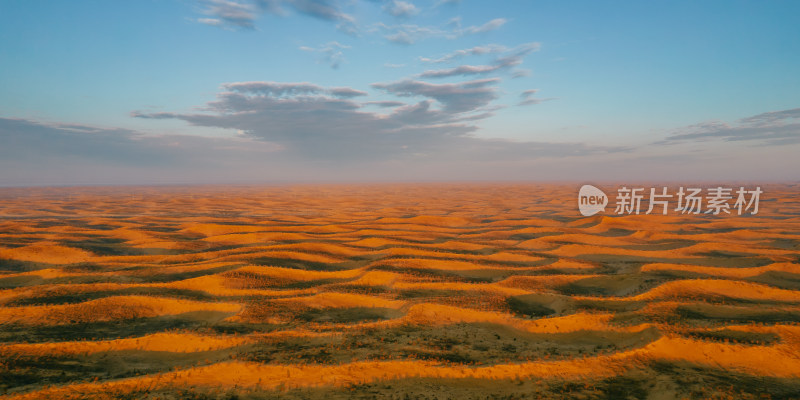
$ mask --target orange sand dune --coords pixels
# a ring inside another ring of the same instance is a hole
[[[405,301],[391,300],[373,296],[354,294],[331,292],[325,292],[306,297],[299,297],[275,299],[276,302],[285,302],[298,303],[315,308],[343,308],[366,307],[394,308],[397,309],[403,307],[406,303]]]
[[[45,268],[43,269],[3,275],[4,278],[27,277],[34,276],[39,277],[43,279],[52,279],[56,278],[73,277],[84,276],[87,274],[79,273],[66,272],[61,269],[55,268]]]
[[[155,264],[164,262],[169,263],[177,263],[177,260],[184,260],[197,261],[202,260],[202,257],[196,254],[166,255],[157,255],[109,255],[95,258],[89,261],[93,262],[102,261],[103,264],[115,264],[119,265],[124,264]]]
[[[356,231],[339,234],[330,235],[327,237],[338,239],[365,237],[387,237],[396,238],[404,240],[422,241],[427,240],[434,240],[446,235],[439,232],[431,231],[416,231],[400,229],[373,229],[363,228]]]
[[[196,224],[186,224],[180,232],[196,233],[201,234],[207,237],[237,233],[249,233],[253,232],[264,231],[266,227],[260,226],[242,225],[215,224],[211,223]]]
[[[601,276],[602,275],[589,274],[591,275],[554,275],[520,276],[513,276],[496,283],[496,285],[512,288],[524,289],[526,291],[536,290],[537,291],[556,287],[583,279]]]
[[[428,244],[422,244],[418,245],[419,247],[440,249],[447,250],[474,251],[479,251],[484,250],[487,246],[483,244],[457,240],[448,240],[440,243]]]
[[[781,231],[772,229],[751,229],[744,228],[726,232],[704,233],[696,233],[689,236],[674,233],[664,232],[651,232],[647,239],[650,240],[680,240],[689,239],[701,242],[730,243],[745,244],[745,245],[759,242],[770,239],[791,239],[800,240],[800,235],[783,233]],[[638,232],[631,236],[638,236]]]
[[[406,224],[427,225],[441,227],[456,227],[473,225],[474,221],[462,217],[434,216],[425,215],[421,216],[417,216],[409,218],[381,218],[374,221],[375,224]]]
[[[244,246],[239,248],[171,255],[139,256],[108,256],[101,258],[105,264],[114,263],[127,264],[136,263],[165,264],[175,264],[209,262],[236,261],[247,260],[259,257],[288,258],[316,262],[339,262],[344,260],[334,254],[319,254],[300,251],[277,250],[272,246]],[[207,249],[211,245],[201,241]],[[196,248],[198,242],[194,242]]]
[[[363,274],[365,272],[361,269],[330,271],[304,270],[288,268],[268,266],[246,266],[230,271],[229,274],[240,272],[256,274],[267,277],[274,277],[299,281],[306,281],[328,279],[351,279]]]
[[[479,255],[458,253],[443,251],[429,250],[425,250],[414,248],[396,247],[392,247],[381,251],[383,253],[389,255],[397,255],[421,257],[453,258],[460,259],[481,261],[479,260],[509,262],[520,262],[524,263],[541,261],[543,257],[532,256],[525,254],[506,252],[500,252],[487,255]]]
[[[365,222],[367,223],[352,224],[352,226],[360,227],[363,229],[352,232],[362,234],[365,232],[374,232],[374,228],[391,232],[402,232],[408,235],[416,235],[418,234],[428,236],[432,233],[447,235],[456,235],[464,232],[464,228],[454,228],[438,226],[425,225],[408,223],[408,224],[397,223],[375,224],[371,222]]]
[[[128,350],[151,351],[184,353],[209,351],[238,346],[252,341],[252,338],[237,336],[210,336],[187,333],[158,333],[141,337],[110,340],[37,343],[19,343],[0,345],[0,355],[7,356],[13,354],[31,356],[75,355]]]
[[[742,331],[746,332],[769,333],[774,333],[780,336],[784,346],[788,348],[788,351],[797,353],[798,349],[800,346],[800,326],[796,325],[779,324],[773,325],[754,325],[728,325],[723,327],[711,328],[708,330],[721,330],[725,329]]]
[[[623,362],[612,357],[604,357],[575,361],[558,361],[471,368],[464,366],[449,366],[427,361],[370,361],[331,366],[313,365],[272,365],[234,361],[151,376],[131,378],[96,385],[88,384],[76,384],[46,389],[28,394],[9,397],[15,399],[50,397],[66,399],[82,398],[87,393],[123,393],[145,389],[153,389],[177,386],[198,386],[228,388],[232,387],[255,388],[269,390],[321,386],[346,386],[384,380],[418,377],[443,378],[511,379],[534,377],[547,378],[565,378],[613,376],[628,368]]]
[[[128,245],[135,246],[135,245],[159,241],[161,240],[152,234],[138,229],[123,228],[119,228],[109,231],[103,232],[104,235],[115,238],[124,239]]]
[[[348,245],[362,247],[375,248],[394,245],[403,245],[407,243],[392,239],[388,239],[373,237],[350,242],[347,243]]]
[[[49,397],[78,398],[88,393],[126,393],[146,388],[153,389],[177,386],[238,387],[268,390],[321,386],[345,386],[379,381],[417,377],[440,378],[467,378],[492,380],[530,378],[570,379],[591,377],[595,378],[613,376],[652,360],[686,361],[712,367],[736,369],[746,373],[782,377],[800,377],[800,360],[797,355],[782,348],[711,343],[686,339],[662,338],[641,348],[612,355],[560,361],[539,361],[515,364],[503,364],[484,367],[471,367],[460,365],[449,365],[427,361],[368,361],[329,366],[321,365],[270,365],[248,362],[232,361],[150,376],[130,378],[95,385],[82,383],[47,389],[11,397],[17,399]]]
[[[257,251],[234,256],[220,257],[220,259],[227,260],[248,260],[261,257],[272,258],[284,258],[305,261],[323,263],[329,263],[333,264],[345,261],[344,258],[328,255],[301,252],[291,251]]]
[[[285,232],[298,232],[316,234],[344,234],[356,231],[358,229],[351,225],[337,225],[333,222],[329,221],[315,221],[315,223],[322,223],[324,224],[306,225],[280,225],[280,231]]]
[[[315,288],[304,289],[257,289],[239,288],[233,287],[230,279],[217,275],[208,275],[200,277],[162,284],[154,284],[150,286],[202,291],[217,296],[298,296],[317,292]]]
[[[706,296],[721,296],[744,299],[781,301],[790,302],[800,302],[800,292],[776,288],[761,284],[737,281],[704,279],[688,279],[668,282],[641,294],[626,298],[632,300],[649,300],[661,298],[701,297]]]
[[[535,262],[543,260],[544,258],[525,254],[506,252],[498,252],[486,256],[476,257],[476,259],[482,259],[490,261],[517,262]]]
[[[239,262],[209,260],[198,260],[198,261],[187,263],[179,263],[175,264],[171,263],[165,264],[158,263],[154,264],[140,263],[132,263],[138,267],[142,267],[137,273],[148,275],[157,273],[162,274],[178,274],[190,272],[194,272],[208,270],[214,270],[220,268],[233,266],[243,264]],[[103,263],[106,265],[117,267],[124,267],[129,263]],[[101,272],[101,274],[110,275],[118,275],[121,273],[113,270],[106,272]]]
[[[693,257],[699,257],[690,253],[687,255],[686,249],[664,250],[636,250],[620,248],[609,246],[570,244],[566,244],[552,250],[546,250],[550,254],[565,257],[574,257],[584,255],[621,255],[657,258],[670,258]]]
[[[435,243],[431,244],[425,243],[414,243],[392,239],[373,237],[346,243],[349,245],[370,248],[376,248],[388,246],[395,246],[400,247],[409,246],[433,249],[441,249],[446,251],[450,250],[473,251],[477,251],[485,249],[487,246],[468,242],[458,241],[447,241],[440,243]]]
[[[481,292],[486,292],[498,294],[505,296],[513,296],[531,293],[529,291],[507,286],[502,286],[498,284],[481,284],[454,282],[424,282],[402,281],[392,284],[393,288],[402,290],[413,289],[436,290],[470,291]]]
[[[539,251],[545,251],[555,249],[561,245],[543,240],[542,241],[540,237],[536,239],[532,239],[521,241],[513,246],[517,247],[515,248],[523,249]]]
[[[241,261],[247,261],[258,257],[279,258],[287,258],[315,262],[325,262],[336,263],[345,260],[333,254],[329,255],[299,251],[276,250],[270,246],[245,246],[241,248],[200,252],[184,254],[149,256],[109,256],[102,259],[105,264],[184,264],[188,263],[195,264],[206,262]]]
[[[9,236],[21,237],[22,236],[28,237],[28,235],[20,235],[27,233],[34,233],[39,231],[39,229],[24,223],[18,222],[11,220],[7,220],[9,221],[0,222],[0,230]]]
[[[673,215],[635,215],[613,216],[604,215],[597,218],[598,216],[588,218],[574,221],[568,225],[574,227],[594,223],[594,225],[581,229],[583,232],[591,234],[602,234],[612,229],[622,229],[636,231],[640,230],[657,232],[662,231],[668,231],[684,222],[692,221],[693,216]]]
[[[641,271],[656,271],[665,270],[693,272],[720,277],[733,278],[744,278],[757,276],[766,272],[773,271],[787,272],[796,274],[800,274],[800,264],[786,263],[774,263],[760,267],[738,268],[711,267],[677,264],[654,263],[645,265],[641,267]]]
[[[306,240],[314,238],[311,235],[288,232],[255,232],[253,233],[249,233],[227,234],[207,237],[201,240],[211,242],[215,242],[233,244],[250,244],[274,242]]]
[[[2,275],[4,278],[27,277],[37,277],[44,279],[64,278],[93,276],[120,277],[120,272],[113,268],[123,266],[126,264],[118,263],[103,263],[111,269],[107,271],[102,270],[89,273],[73,272],[66,272],[62,269],[50,268],[19,273]],[[148,275],[153,273],[168,274],[176,274],[188,272],[200,271],[234,265],[240,265],[240,263],[226,262],[206,262],[186,265],[171,266],[167,267],[160,265],[141,265],[142,269],[131,274],[144,274]],[[74,286],[91,288],[90,284],[59,284],[60,287],[65,288]],[[52,290],[51,285],[38,285],[36,289]],[[119,288],[134,286],[134,284],[121,286]],[[141,286],[149,286],[146,284],[141,284]],[[21,290],[26,287],[14,289]]]
[[[664,337],[646,346],[643,350],[651,358],[659,360],[686,361],[699,364],[729,369],[734,369],[750,374],[783,377],[800,377],[800,354],[795,347],[783,345],[769,346],[751,346],[732,344],[712,343],[696,340],[680,338],[668,338]]]
[[[43,242],[16,248],[0,248],[0,258],[19,260],[52,264],[68,264],[85,262],[90,260],[95,256],[91,253],[80,249],[63,246],[47,242]]]
[[[751,242],[747,244],[724,243],[707,242],[696,244],[676,250],[677,255],[682,255],[689,256],[716,251],[723,252],[729,252],[747,254],[753,256],[765,256],[769,255],[774,256],[793,254],[791,251],[771,248],[757,245]]]
[[[593,235],[582,233],[565,233],[560,235],[545,236],[532,240],[550,243],[563,243],[580,244],[606,246],[623,246],[642,243],[643,242],[630,236],[614,237],[608,237]]]
[[[695,258],[704,257],[704,253],[716,251],[725,252],[732,252],[748,254],[754,256],[763,255],[783,256],[793,254],[787,250],[771,249],[764,249],[759,247],[740,245],[728,243],[699,243],[685,247],[668,250],[636,250],[614,247],[610,244],[598,245],[566,244],[552,250],[548,250],[548,253],[560,256],[572,257],[589,254],[622,255],[645,257],[670,258]]]
[[[23,298],[56,296],[90,292],[118,290],[134,287],[143,287],[146,285],[110,283],[94,283],[90,284],[56,284],[29,286],[24,286],[12,289],[0,290],[0,306],[12,300]],[[57,270],[58,274],[53,277],[70,276],[61,272]]]
[[[361,249],[357,249],[347,246],[334,243],[318,242],[299,242],[301,243],[281,244],[268,246],[265,248],[272,250],[284,250],[296,252],[302,252],[323,253],[334,256],[345,257],[353,257],[369,253]]]
[[[598,265],[586,261],[569,259],[559,258],[556,262],[552,263],[539,267],[539,269],[554,270],[554,269],[561,270],[584,270],[598,268]]]
[[[218,302],[211,303],[144,296],[115,296],[74,304],[36,306],[4,307],[0,308],[0,321],[5,324],[15,323],[32,325],[82,323],[96,321],[120,320],[134,318],[152,317],[163,315],[173,315],[196,311],[206,311],[237,312],[242,308],[239,304]]]
[[[513,219],[504,218],[483,224],[483,226],[492,227],[504,227],[508,226],[512,227],[519,226],[531,226],[536,228],[526,228],[529,229],[537,229],[540,227],[559,227],[564,225],[563,223],[554,220],[542,218],[535,218]]]
[[[545,318],[534,320],[521,319],[509,314],[487,311],[482,311],[430,303],[425,303],[411,306],[402,321],[423,325],[448,325],[458,323],[489,323],[509,326],[519,330],[534,333],[563,333],[587,330],[637,332],[647,327],[647,325],[631,327],[616,327],[608,324],[614,314],[600,313],[595,314],[587,313],[577,313],[561,317]],[[386,321],[382,324],[389,324],[396,323],[396,321]]]
[[[383,271],[369,271],[362,276],[355,280],[348,282],[351,285],[376,286],[392,286],[395,281],[399,279],[400,275],[395,273]]]
[[[391,259],[382,262],[383,264],[401,268],[428,269],[459,271],[493,269],[498,269],[505,270],[511,268],[522,270],[534,269],[539,267],[515,267],[479,264],[472,262],[449,260],[416,258],[412,259]]]

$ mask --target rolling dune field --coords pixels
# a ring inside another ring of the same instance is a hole
[[[346,185],[27,188],[0,188],[0,399],[173,399],[372,398],[411,399],[671,399],[675,398],[800,399],[800,185],[765,185],[758,215],[614,215],[612,204],[604,213],[584,218],[577,211],[577,186],[562,184],[366,184]]]

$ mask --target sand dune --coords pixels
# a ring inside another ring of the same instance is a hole
[[[196,311],[218,311],[234,313],[241,309],[240,305],[233,303],[226,303],[220,302],[210,303],[143,296],[119,296],[99,299],[77,304],[41,306],[0,307],[0,320],[5,324],[28,324],[32,325],[80,323],[98,321],[120,320],[165,315],[172,315]]]
[[[578,360],[539,362],[481,367],[452,366],[420,361],[360,362],[334,366],[296,365],[285,365],[277,366],[240,362],[229,362],[147,377],[130,379],[98,385],[81,384],[31,393],[26,397],[55,396],[67,398],[71,395],[87,393],[121,393],[138,391],[142,387],[198,386],[219,387],[242,387],[283,390],[300,387],[319,386],[344,386],[382,380],[390,380],[416,377],[495,380],[540,377],[569,379],[610,376],[642,364],[650,359],[663,360],[677,360],[738,369],[770,376],[789,377],[800,377],[800,361],[785,352],[760,346],[742,346],[704,343],[690,340],[663,338],[640,349],[609,356],[596,357]]]
[[[654,263],[642,266],[642,271],[684,271],[726,278],[745,278],[757,276],[767,272],[773,271],[786,272],[796,274],[800,274],[800,264],[788,263],[775,263],[760,267],[740,268],[709,267],[677,264]]]
[[[792,398],[800,386],[800,186],[770,184],[759,216],[659,215],[579,215],[575,207],[576,188],[570,185],[495,184],[385,185],[0,189],[0,352],[0,398],[225,398],[234,397],[343,398],[446,397],[439,387],[452,387],[476,398],[560,398]]]
[[[43,242],[17,248],[0,248],[0,258],[49,264],[63,264],[85,262],[90,260],[94,257],[92,253],[75,248],[57,245],[53,243]]]
[[[87,354],[105,352],[131,350],[187,353],[192,352],[201,352],[232,347],[247,343],[253,340],[244,337],[220,336],[205,336],[187,333],[157,333],[141,337],[112,340],[96,341],[55,342],[45,343],[23,343],[0,345],[0,354],[9,357],[15,354],[19,355],[54,356]]]

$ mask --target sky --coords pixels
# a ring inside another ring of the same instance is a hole
[[[644,1],[312,0],[188,0],[86,1],[2,0],[0,12],[0,186],[391,181],[798,181],[800,172],[800,1]]]

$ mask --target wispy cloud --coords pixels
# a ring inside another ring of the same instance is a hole
[[[287,15],[287,9],[322,20],[336,23],[336,27],[341,31],[352,34],[357,32],[356,20],[353,16],[344,12],[335,0],[207,0],[203,0],[204,7],[201,12],[208,17],[195,19],[200,23],[230,29],[255,29],[255,22],[261,14],[267,13],[278,15]]]
[[[492,20],[491,20],[482,25],[478,26],[471,26],[463,29],[462,33],[472,34],[476,34],[489,32],[498,29],[504,25],[509,21],[504,18],[497,18]]]
[[[259,11],[256,4],[248,3],[243,3],[227,0],[206,0],[206,7],[202,12],[210,17],[206,18],[198,18],[197,22],[208,25],[229,28],[255,29],[254,23],[257,18]]]
[[[763,113],[738,120],[741,123],[753,126],[760,126],[780,124],[784,124],[789,121],[793,120],[800,119],[800,108],[793,109],[790,109]]]
[[[419,74],[420,77],[427,78],[442,78],[456,76],[479,75],[490,73],[504,68],[502,65],[462,65],[454,68],[435,70],[430,70]]]
[[[534,97],[539,91],[539,89],[531,89],[523,91],[521,94],[520,92],[521,101],[516,105],[520,106],[533,105],[544,103],[543,102],[555,100],[555,98],[538,98]]]
[[[389,25],[382,23],[377,23],[374,30],[385,31],[384,38],[390,42],[398,44],[408,45],[431,38],[438,37],[445,37],[450,33],[441,29],[434,27],[427,27],[411,24]]]
[[[452,68],[425,71],[418,76],[425,78],[443,78],[455,76],[483,75],[499,71],[507,70],[522,64],[524,57],[531,53],[540,49],[540,44],[537,42],[532,42],[517,47],[513,49],[509,49],[502,46],[494,45],[479,47],[456,51],[439,58],[431,61],[436,63],[454,60],[467,55],[498,54],[502,54],[487,65],[463,65]]]
[[[344,59],[343,49],[350,49],[350,46],[340,44],[339,42],[333,41],[315,48],[313,47],[302,46],[298,49],[313,53],[317,53],[321,55],[321,61],[327,64],[334,69],[338,69]]]
[[[199,0],[202,5],[200,12],[205,16],[194,19],[196,22],[226,29],[239,29],[252,30],[256,29],[256,22],[261,15],[266,14],[285,16],[293,12],[313,17],[321,20],[333,22],[340,31],[350,34],[356,34],[360,31],[355,16],[343,11],[341,0]],[[382,31],[385,38],[391,42],[401,44],[412,44],[422,40],[435,37],[453,39],[467,35],[486,33],[498,29],[507,23],[507,19],[501,18],[493,19],[483,24],[461,28],[460,18],[456,17],[443,28],[410,24],[388,25],[380,22],[373,25],[372,31]],[[383,11],[397,18],[407,18],[418,14],[421,10],[410,1],[396,0],[384,1]]]
[[[498,29],[505,24],[507,20],[500,18],[492,20],[480,26],[472,26],[465,28],[460,28],[460,19],[456,18],[449,23],[444,28],[432,26],[423,26],[412,24],[404,24],[390,25],[383,23],[376,23],[371,31],[379,31],[384,33],[384,38],[393,43],[408,45],[429,39],[436,38],[455,39],[467,35],[483,33]]]
[[[357,33],[356,19],[351,15],[343,12],[338,4],[335,0],[258,0],[262,3],[269,3],[268,9],[279,7],[278,4],[282,2],[293,8],[300,13],[314,17],[322,20],[334,22],[339,30],[346,33],[353,34]]]
[[[464,57],[474,55],[496,54],[506,52],[510,49],[505,46],[497,44],[487,44],[489,45],[477,46],[467,49],[457,50],[439,57],[435,58],[419,57],[420,61],[427,63],[445,63],[457,60]]]
[[[241,82],[224,84],[223,88],[233,92],[270,96],[278,98],[285,97],[294,97],[312,95],[327,95],[339,98],[350,98],[367,95],[366,92],[346,87],[336,87],[328,88],[307,82],[297,83],[266,82],[261,81],[253,82]]]
[[[737,141],[757,141],[764,145],[777,145],[796,144],[800,143],[800,108],[790,109],[763,113],[740,119],[734,125],[721,121],[708,121],[678,129],[657,144],[673,144],[682,142],[697,141],[720,140],[732,142]]]
[[[401,18],[408,17],[415,15],[419,13],[419,9],[412,3],[404,1],[396,0],[391,1],[386,3],[383,7],[383,11],[395,17]]]

